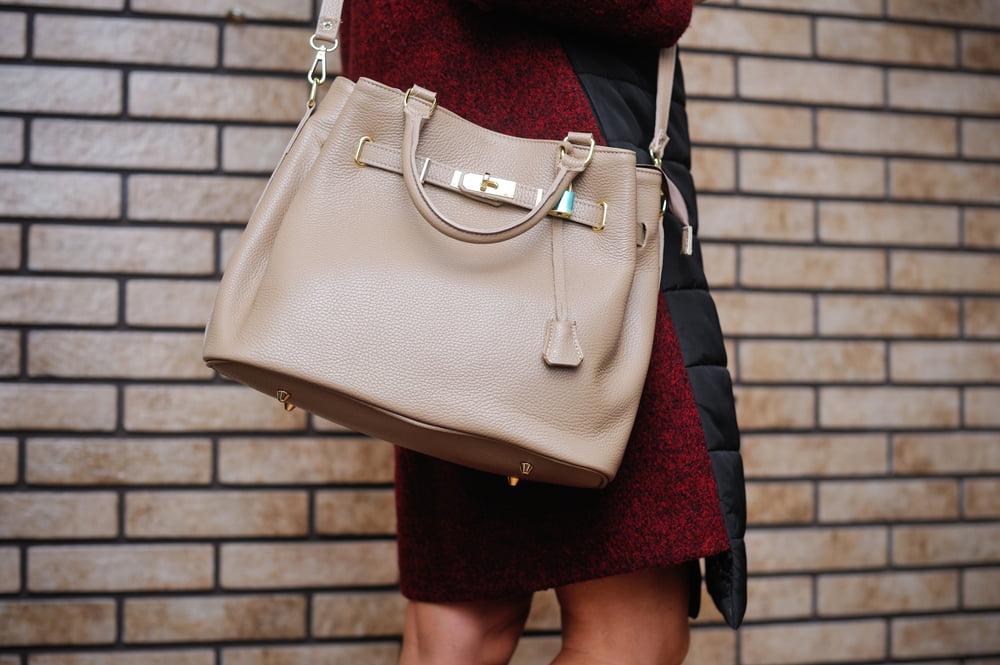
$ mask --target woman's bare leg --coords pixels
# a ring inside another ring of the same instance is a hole
[[[689,604],[689,579],[685,565],[644,570],[570,585],[556,589],[562,612],[563,648],[551,665],[679,665],[686,655],[689,642],[688,608]]]
[[[407,605],[400,665],[506,665],[512,656],[522,633],[531,603],[531,595],[519,599],[492,601],[477,601],[458,603],[427,603],[412,601]]]

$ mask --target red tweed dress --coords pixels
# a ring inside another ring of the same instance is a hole
[[[704,437],[673,325],[661,298],[652,358],[635,426],[618,477],[603,490],[567,488],[527,482],[510,489],[504,479],[400,449],[397,454],[396,493],[401,593],[414,600],[444,602],[514,597],[538,590],[653,567],[687,562],[727,550],[728,544]],[[363,75],[404,90],[415,83],[437,92],[441,105],[489,129],[530,138],[560,139],[569,131],[592,132],[600,142],[600,130],[584,92],[558,39],[564,31],[662,46],[672,44],[688,25],[692,0],[348,0],[342,37],[345,74],[354,79]]]

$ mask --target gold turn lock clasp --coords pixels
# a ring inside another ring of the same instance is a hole
[[[523,476],[529,476],[533,469],[533,465],[528,462],[520,462],[520,474]],[[507,478],[509,487],[513,487],[517,485],[521,477],[515,476],[508,476]]]
[[[278,401],[282,404],[287,412],[290,412],[296,408],[295,404],[290,402],[291,397],[290,393],[282,389],[278,389],[276,392],[276,397]]]

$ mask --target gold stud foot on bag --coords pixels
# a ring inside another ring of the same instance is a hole
[[[533,465],[528,462],[520,462],[520,472],[522,476],[528,476],[533,469]],[[509,487],[513,487],[516,486],[521,478],[517,476],[508,476],[507,478]]]
[[[282,404],[287,412],[291,412],[296,408],[295,404],[294,404],[289,401],[291,398],[291,394],[284,390],[280,389],[276,391],[276,397],[278,401]]]

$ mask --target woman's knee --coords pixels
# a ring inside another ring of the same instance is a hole
[[[639,665],[679,665],[687,654],[690,636],[687,611],[689,606],[689,579],[685,566],[649,569],[568,586],[557,590],[562,610],[564,648],[573,655],[556,663],[624,663]]]
[[[531,596],[522,598],[494,601],[474,601],[462,603],[426,603],[410,601],[405,624],[402,665],[446,664],[465,665],[503,665],[508,662],[517,645],[530,609]]]

